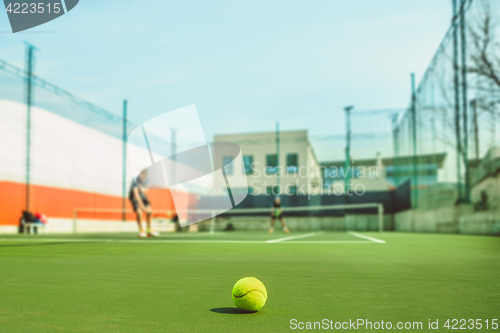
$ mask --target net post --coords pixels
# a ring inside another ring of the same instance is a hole
[[[216,212],[212,211],[212,215],[210,229],[210,234],[214,234],[215,222],[215,213]]]
[[[73,233],[77,233],[77,208],[75,208],[73,212]]]
[[[379,228],[379,232],[381,233],[383,232],[383,228],[384,220],[383,222],[384,217],[383,206],[382,204],[378,204],[378,212]]]

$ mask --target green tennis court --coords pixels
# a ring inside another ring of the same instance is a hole
[[[283,234],[278,232],[271,235],[259,232],[226,232],[222,233],[172,233],[156,239],[139,240],[132,234],[2,236],[0,242],[0,327],[2,332],[52,332],[56,331],[87,332],[164,332],[168,331],[241,332],[277,332],[292,331],[293,323],[322,322],[325,318],[333,324],[361,320],[390,323],[396,328],[397,323],[421,323],[426,331],[429,321],[439,320],[440,331],[449,330],[443,327],[447,319],[489,319],[489,326],[498,317],[500,286],[499,238],[479,236],[392,233],[344,233],[324,232]],[[231,302],[231,287],[238,279],[245,276],[256,276],[266,285],[269,295],[268,302],[260,312],[247,314],[238,312]],[[358,330],[373,331],[361,325]]]

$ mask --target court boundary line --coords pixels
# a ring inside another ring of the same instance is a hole
[[[348,233],[356,237],[364,239],[377,243],[385,244],[386,242],[386,241],[371,237],[367,236],[354,232],[350,232]]]
[[[144,239],[72,239],[63,238],[59,239],[58,238],[30,239],[26,238],[20,239],[10,239],[0,238],[0,242],[16,242],[20,241],[31,242],[80,243],[140,243],[147,244],[170,243],[197,243],[230,244],[271,244],[276,243],[287,244],[368,244],[385,243],[383,240],[374,241],[370,239],[366,240],[351,240],[313,241],[294,241],[288,237],[282,240],[270,243],[262,240],[257,241],[247,240],[207,240],[165,239],[156,239],[152,240]],[[306,235],[301,235],[302,237],[296,236],[292,239],[305,238]],[[311,237],[320,233],[315,233],[313,234],[307,234],[307,237]]]
[[[83,239],[85,238],[77,239],[50,238],[38,239],[29,239],[0,239],[0,241],[5,242],[27,241],[36,242],[50,242],[73,243],[142,243],[146,244],[165,243],[245,243],[262,244],[266,243],[263,241],[237,240],[199,240],[191,239],[193,240],[179,239],[113,239]]]
[[[285,237],[276,239],[270,240],[265,241],[265,243],[273,243],[284,242],[288,240],[298,239],[303,238],[311,237],[316,235],[324,233],[325,232],[312,232],[314,233],[310,233],[302,235]]]
[[[350,244],[375,244],[375,242],[369,241],[288,241],[281,244],[343,244],[341,243]]]

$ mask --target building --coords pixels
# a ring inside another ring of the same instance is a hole
[[[436,154],[421,154],[416,156],[416,168],[414,168],[414,164],[415,156],[400,156],[396,158],[392,158],[382,159],[386,170],[386,176],[389,182],[395,186],[397,186],[406,180],[415,178],[415,170],[418,181],[416,183],[420,186],[426,186],[433,185],[439,182],[439,170],[443,169],[446,156],[446,153],[440,153]]]
[[[470,178],[471,194],[470,192],[471,201],[475,206],[477,210],[491,210],[500,211],[500,147],[491,147],[484,157],[473,165],[471,165]]]
[[[255,195],[264,194],[302,194],[317,193],[322,185],[322,176],[320,172],[320,166],[308,138],[308,134],[306,130],[284,131],[279,133],[279,138],[275,132],[250,133],[215,135],[214,142],[231,142],[240,146],[243,157],[243,165],[235,164],[225,170],[229,183],[238,185],[232,186],[232,192],[246,192],[248,187],[248,192]],[[246,174],[246,181],[242,176]],[[276,155],[279,148],[279,156]],[[226,158],[222,156],[216,158]]]
[[[415,178],[415,170],[418,181],[412,181],[412,184],[418,184],[419,187],[426,187],[438,183],[438,172],[443,166],[446,154],[443,153],[439,154],[435,154],[417,155],[416,159],[417,163],[414,164],[415,158],[412,156],[402,156],[395,158],[382,158],[380,154],[377,154],[376,158],[351,161],[351,164],[348,170],[344,170],[345,161],[321,162],[324,179],[324,184],[329,184],[332,186],[337,183],[341,183],[345,181],[346,171],[347,171],[349,176],[351,185],[363,184],[366,190],[371,191],[386,190],[398,186],[407,180]]]
[[[324,186],[328,186],[335,193],[340,194],[344,192],[345,180],[348,176],[351,190],[362,191],[382,191],[390,189],[392,187],[390,182],[386,179],[386,169],[380,154],[379,153],[375,159],[370,159],[351,161],[351,165],[347,168],[345,166],[345,161],[338,161],[322,162],[321,167],[324,180],[323,179]]]

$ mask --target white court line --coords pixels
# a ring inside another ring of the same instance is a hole
[[[343,243],[348,244],[353,243],[362,244],[360,243],[369,244],[374,244],[374,242],[370,241],[288,241],[281,244],[341,244]]]
[[[356,237],[369,240],[373,242],[380,243],[386,243],[386,241],[382,240],[367,236],[359,234],[355,232],[348,232],[352,235]]]
[[[385,241],[362,235],[354,232],[349,232],[354,236],[369,240],[367,241],[291,241],[291,240],[309,237],[320,234],[325,232],[315,232],[302,235],[286,237],[272,240],[264,241],[236,240],[217,240],[209,239],[205,240],[167,239],[82,239],[46,238],[32,238],[10,239],[0,239],[0,241],[7,242],[27,241],[28,242],[55,242],[78,243],[141,243],[145,244],[166,243],[216,243],[239,244],[243,243],[248,244],[282,243],[283,242],[293,244],[339,244],[346,243],[344,244],[355,243],[386,243]]]
[[[145,244],[166,243],[216,243],[239,244],[243,243],[250,244],[265,244],[268,242],[260,241],[230,240],[146,240],[148,239],[142,240],[122,240],[100,239],[99,240],[93,239],[14,239],[0,239],[0,241],[10,241],[14,242],[19,241],[44,242],[76,243],[141,243]],[[375,242],[369,241],[287,241],[283,243],[294,244],[337,244],[346,243],[346,244],[353,243],[351,244],[358,243],[372,244]]]
[[[88,242],[97,243],[146,243],[150,244],[159,243],[236,243],[241,243],[262,244],[265,242],[261,241],[234,240],[167,240],[157,239],[153,240],[145,239],[125,239],[121,240],[117,239],[0,239],[0,241],[10,241],[14,242],[19,241],[27,241],[36,242],[40,241],[47,242],[88,243]]]
[[[271,240],[266,241],[266,243],[272,243],[281,242],[294,239],[304,238],[309,237],[320,234],[325,233],[323,232],[313,232],[315,233],[311,233],[303,235],[293,236],[287,237]]]

